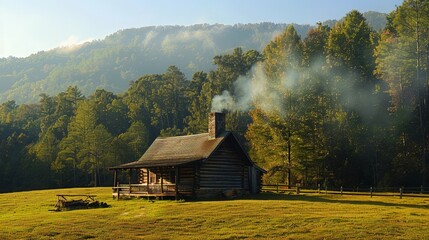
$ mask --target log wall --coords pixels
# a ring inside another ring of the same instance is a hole
[[[199,171],[199,189],[242,189],[249,190],[249,164],[243,157],[243,156],[233,145],[231,140],[227,140],[217,149],[210,158],[202,162]]]
[[[139,182],[140,184],[147,183],[147,169],[143,168],[141,170],[140,168],[139,175]]]
[[[179,180],[178,184],[179,188],[179,192],[184,193],[191,193],[194,191],[195,187],[195,163],[194,163],[182,166],[179,167]]]

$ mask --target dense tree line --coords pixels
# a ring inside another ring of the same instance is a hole
[[[169,136],[207,132],[207,113],[213,110],[222,110],[227,112],[227,128],[237,132],[253,160],[268,171],[265,182],[300,183],[306,186],[321,184],[351,186],[428,186],[428,121],[429,1],[413,1],[407,0],[388,16],[386,28],[381,31],[374,31],[360,12],[353,11],[331,27],[321,24],[310,30],[303,39],[293,26],[289,26],[264,47],[262,51],[235,49],[227,54],[214,56],[215,71],[196,71],[190,80],[177,66],[169,66],[164,73],[144,75],[130,83],[128,90],[120,94],[100,89],[85,97],[77,86],[71,86],[57,95],[40,94],[39,103],[18,105],[13,100],[0,104],[0,192],[37,188],[109,185],[112,180],[107,167],[138,159],[157,136]],[[219,97],[224,106],[216,106]]]
[[[302,41],[291,26],[266,46],[263,52],[264,59],[263,66],[270,88],[269,92],[275,93],[276,98],[272,99],[271,109],[258,102],[250,113],[252,121],[246,134],[251,144],[250,154],[269,171],[266,181],[289,183],[299,182],[305,185],[327,184],[338,186],[373,186],[428,185],[428,101],[429,1],[404,1],[403,5],[389,15],[387,28],[380,32],[374,32],[368,25],[364,16],[355,10],[347,14],[343,21],[335,24],[332,28],[320,25],[311,31]]]
[[[37,188],[81,186],[90,185],[94,186],[111,184],[112,178],[108,167],[136,160],[141,156],[155,138],[159,135],[165,136],[178,135],[196,132],[207,132],[207,114],[210,110],[211,97],[231,85],[240,74],[245,74],[256,61],[260,60],[260,55],[256,50],[243,51],[238,48],[228,55],[218,56],[213,60],[218,69],[208,73],[196,72],[192,80],[188,81],[183,73],[175,66],[168,67],[164,73],[144,75],[131,83],[127,91],[119,95],[100,89],[85,98],[77,86],[71,86],[56,96],[40,95],[39,103],[18,105],[13,101],[8,101],[0,105],[1,148],[0,161],[0,191]]]

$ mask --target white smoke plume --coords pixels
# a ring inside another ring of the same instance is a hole
[[[276,112],[282,115],[287,113],[288,109],[285,105],[285,98],[289,94],[295,95],[301,93],[295,92],[304,86],[307,88],[323,88],[326,93],[340,97],[336,100],[346,109],[355,111],[359,113],[363,120],[370,121],[376,115],[379,108],[375,107],[381,103],[380,95],[375,94],[374,89],[361,88],[354,86],[353,82],[359,77],[348,69],[343,69],[344,73],[340,79],[336,78],[334,74],[323,68],[324,62],[321,61],[309,67],[298,69],[289,69],[281,74],[282,78],[274,81],[269,81],[263,69],[263,63],[259,63],[254,66],[248,75],[239,77],[234,83],[233,88],[233,92],[225,91],[220,95],[216,95],[212,100],[211,111],[220,112],[225,110],[234,111],[248,111],[253,107],[257,107],[263,111]]]
[[[234,90],[234,94],[232,94],[228,91],[225,90],[221,95],[216,95],[212,100],[212,104],[211,111],[220,112],[225,110],[238,111],[248,111],[253,106],[257,106],[262,109],[269,111],[279,111],[281,104],[279,96],[281,90],[289,89],[295,85],[293,82],[296,77],[288,76],[291,79],[286,79],[282,80],[281,89],[273,90],[272,85],[270,88],[267,76],[265,75],[262,63],[258,63],[253,67],[248,75],[239,77],[233,84]]]
[[[234,83],[234,96],[228,91],[223,91],[222,95],[216,95],[212,100],[212,104],[211,111],[220,112],[224,110],[241,111],[248,111],[252,105],[256,101],[261,101],[261,103],[265,101],[269,98],[269,93],[267,97],[267,79],[265,75],[261,64],[257,64],[251,71],[247,76],[240,76]]]
[[[216,95],[212,100],[212,106],[211,111],[214,112],[220,112],[224,110],[231,110],[236,109],[236,105],[235,101],[229,92],[230,91],[224,90],[226,91],[223,91],[222,95]]]

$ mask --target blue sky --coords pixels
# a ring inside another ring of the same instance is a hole
[[[355,9],[361,12],[376,11],[388,13],[394,10],[396,6],[401,4],[403,0],[266,0],[262,1],[250,0],[156,0],[40,0],[0,0],[0,57],[6,57],[11,56],[24,57],[42,50],[49,50],[56,47],[76,44],[91,40],[100,39],[121,29],[160,25],[189,25],[201,23],[219,23],[224,24],[268,22],[283,23],[314,24],[319,21],[342,18],[345,14]]]

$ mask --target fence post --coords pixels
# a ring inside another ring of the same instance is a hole
[[[299,195],[300,193],[300,185],[298,182],[296,185],[296,194]]]
[[[318,186],[317,193],[320,194],[320,184],[318,184]]]
[[[402,199],[403,192],[403,188],[401,186],[400,191],[400,199]]]
[[[279,190],[279,185],[280,184],[276,183],[276,191],[278,194]]]
[[[422,184],[421,187],[420,194],[423,194],[424,193],[424,189]]]
[[[325,194],[327,194],[328,188],[326,184],[325,187]]]
[[[342,186],[340,187],[341,197],[343,194],[343,187]]]
[[[372,199],[373,193],[373,187],[370,187],[370,196]]]

